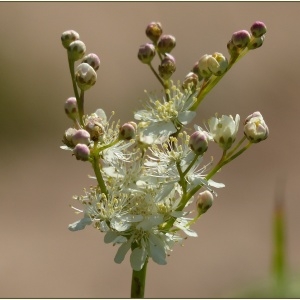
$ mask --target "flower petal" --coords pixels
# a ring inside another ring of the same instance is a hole
[[[132,252],[130,258],[130,262],[133,269],[133,270],[138,271],[139,271],[142,269],[146,259],[147,255],[145,248],[135,248]]]

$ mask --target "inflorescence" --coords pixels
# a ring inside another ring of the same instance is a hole
[[[150,41],[140,46],[137,57],[144,64],[148,66],[160,83],[163,91],[162,95],[148,94],[148,100],[144,101],[144,108],[133,113],[135,120],[122,124],[111,120],[101,108],[90,114],[85,114],[84,109],[84,101],[85,93],[96,84],[100,60],[95,53],[86,54],[86,46],[80,39],[79,34],[73,30],[65,31],[61,36],[62,43],[67,52],[74,95],[66,100],[64,108],[73,125],[64,132],[62,149],[71,151],[77,160],[91,163],[95,176],[96,183],[81,196],[73,197],[82,204],[82,209],[74,208],[77,213],[82,213],[81,219],[69,225],[71,231],[81,230],[90,225],[104,233],[104,242],[119,246],[115,258],[115,263],[121,263],[130,250],[130,262],[133,270],[140,271],[148,258],[161,265],[166,264],[166,257],[177,243],[182,244],[185,235],[194,237],[198,235],[190,226],[212,206],[216,188],[223,188],[224,184],[215,182],[211,178],[225,165],[241,154],[253,144],[268,138],[269,130],[260,112],[255,112],[246,118],[243,125],[244,135],[240,141],[236,141],[241,116],[214,116],[207,121],[206,130],[197,125],[192,126],[195,130],[189,134],[191,123],[195,116],[201,102],[209,91],[216,85],[235,63],[249,51],[261,47],[265,39],[266,27],[263,22],[256,22],[251,26],[250,31],[242,30],[235,32],[227,45],[229,56],[228,60],[222,53],[205,54],[196,62],[182,82],[174,83],[172,77],[177,68],[174,56],[170,54],[176,45],[175,36],[164,34],[160,22],[151,22],[146,29],[146,34]],[[211,142],[218,143],[222,152],[221,159],[215,164],[211,161],[205,165],[204,156]],[[160,62],[157,67],[153,67],[154,57]]]

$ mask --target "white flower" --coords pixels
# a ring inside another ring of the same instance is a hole
[[[142,121],[144,124],[144,128],[140,132],[140,141],[147,143],[147,137],[150,136],[152,137],[149,144],[156,141],[159,143],[165,141],[169,136],[177,131],[182,125],[186,125],[192,121],[196,114],[195,112],[189,110],[196,100],[195,96],[190,89],[187,89],[182,92],[179,87],[173,85],[169,92],[169,99],[163,98],[162,101],[156,99],[149,95],[149,102],[145,105],[145,109],[137,111],[134,116],[136,120]]]
[[[254,113],[248,116],[245,121],[244,129],[244,133],[248,140],[252,142],[253,143],[257,143],[267,138],[269,134],[269,130],[260,112],[254,112]]]
[[[241,117],[237,114],[234,121],[232,115],[228,116],[224,115],[223,114],[221,118],[213,117],[208,120],[208,122],[210,134],[214,141],[219,144],[219,146],[225,150],[229,149],[235,140],[239,125],[240,118]]]

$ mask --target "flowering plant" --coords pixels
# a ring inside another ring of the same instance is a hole
[[[147,264],[150,257],[157,264],[164,265],[168,254],[176,244],[182,244],[185,235],[194,237],[198,234],[190,227],[213,205],[213,199],[216,195],[215,189],[224,187],[224,184],[213,181],[212,177],[225,165],[240,155],[253,144],[268,138],[269,130],[260,112],[255,112],[246,118],[244,124],[244,136],[239,142],[235,142],[240,122],[240,116],[216,116],[209,119],[204,129],[197,125],[191,125],[202,100],[238,60],[251,50],[262,46],[267,28],[262,22],[254,22],[249,31],[243,30],[235,32],[227,45],[230,56],[229,60],[222,53],[205,54],[199,59],[183,81],[175,84],[171,77],[176,69],[175,57],[170,54],[176,45],[176,40],[174,36],[163,34],[160,22],[151,22],[146,29],[146,35],[151,41],[139,47],[138,59],[150,68],[162,87],[162,96],[149,94],[143,108],[134,113],[135,120],[122,124],[111,120],[102,109],[97,109],[94,113],[84,114],[84,99],[86,91],[96,83],[100,59],[95,53],[86,55],[86,46],[79,38],[79,34],[72,30],[62,32],[61,41],[67,52],[70,72],[75,96],[68,98],[65,104],[65,112],[74,125],[65,131],[62,149],[71,151],[77,160],[90,163],[94,171],[95,184],[81,196],[73,197],[81,203],[82,209],[72,207],[83,217],[68,226],[71,231],[83,230],[88,224],[104,233],[104,242],[119,246],[114,259],[116,263],[121,263],[130,251],[130,263],[133,270],[131,293],[131,297],[144,297]],[[220,160],[214,165],[212,161],[204,165],[204,156],[208,148],[209,142],[216,142],[223,152]],[[158,55],[158,69],[153,66],[154,56]],[[76,67],[75,62],[82,60]],[[186,133],[193,128],[191,134]]]

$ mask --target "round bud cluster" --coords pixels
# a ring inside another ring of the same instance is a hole
[[[77,144],[73,150],[73,154],[74,154],[77,160],[86,161],[88,161],[90,153],[90,151],[89,147],[85,144],[79,144],[81,143]]]
[[[155,55],[156,54],[155,47],[154,45],[150,43],[146,43],[146,44],[140,46],[138,53],[138,59],[143,63],[148,64],[151,62]]]
[[[162,27],[161,23],[157,22],[152,22],[147,26],[146,30],[146,34],[149,39],[155,44],[156,44],[162,33]]]
[[[84,57],[86,51],[86,47],[84,43],[82,41],[78,40],[75,41],[69,44],[68,49],[67,47],[68,52],[68,56],[72,61],[76,61]]]
[[[244,126],[244,133],[248,140],[253,143],[257,143],[262,141],[266,139],[267,138],[269,134],[269,130],[260,112],[254,112],[254,113],[250,115],[245,119]]]
[[[100,61],[99,57],[95,54],[93,53],[91,53],[87,55],[83,58],[82,63],[86,63],[88,64],[96,71],[98,70],[100,65]]]
[[[198,82],[198,75],[193,72],[189,72],[186,76],[182,84],[182,88],[185,89],[189,89],[189,88],[194,92],[196,90]]]
[[[207,134],[203,131],[195,131],[190,137],[189,145],[195,154],[200,155],[204,154],[207,151],[208,147],[208,138]]]
[[[85,63],[82,63],[76,67],[75,76],[78,87],[83,91],[85,91],[92,87],[96,82],[97,78],[97,75],[94,69],[89,64]]]
[[[119,138],[122,140],[130,140],[134,138],[136,134],[137,128],[137,124],[134,122],[129,122],[124,124],[120,127]]]
[[[158,68],[160,77],[164,79],[165,80],[169,79],[175,71],[176,69],[175,58],[169,54],[165,54],[165,58],[161,61],[161,63]]]
[[[158,42],[157,47],[158,52],[165,54],[165,53],[169,53],[173,50],[176,45],[176,40],[174,36],[170,35],[164,35],[162,36],[161,36]]]
[[[72,30],[68,30],[68,31],[63,32],[61,36],[61,40],[63,47],[67,49],[68,47],[73,41],[78,40],[79,40],[80,36],[79,35],[76,31]]]
[[[206,191],[199,193],[196,204],[197,204],[197,209],[199,214],[203,214],[212,206],[213,202],[213,194],[209,191],[206,190]]]
[[[77,102],[75,97],[71,97],[67,99],[64,106],[65,112],[69,118],[73,120],[74,122],[78,117],[78,111]]]

